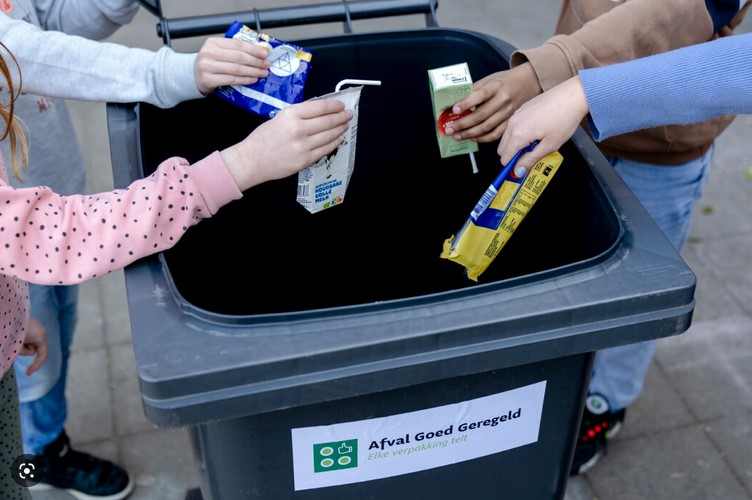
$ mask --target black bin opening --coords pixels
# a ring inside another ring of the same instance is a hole
[[[306,99],[331,92],[341,79],[352,78],[381,80],[381,87],[365,87],[361,94],[355,169],[343,204],[312,215],[296,202],[296,175],[247,190],[243,198],[222,208],[218,214],[190,229],[176,246],[163,255],[177,292],[191,305],[217,314],[250,315],[301,311],[421,297],[425,295],[482,286],[591,261],[611,249],[621,232],[615,213],[579,150],[570,143],[560,149],[565,161],[545,193],[477,285],[465,277],[462,266],[439,257],[444,240],[459,230],[473,207],[500,168],[496,143],[482,144],[476,157],[480,172],[473,175],[468,155],[441,159],[435,137],[427,75],[429,69],[467,61],[474,81],[508,67],[506,59],[488,40],[467,32],[428,29],[415,32],[339,36],[295,42],[314,53],[306,88]],[[213,96],[165,110],[139,104],[139,127],[145,174],[149,174],[167,157],[177,155],[195,161],[242,139],[264,120]],[[196,255],[202,256],[200,267],[196,265]]]

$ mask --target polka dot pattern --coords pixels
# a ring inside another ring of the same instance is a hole
[[[0,497],[4,500],[30,500],[31,496],[28,489],[20,486],[14,481],[10,474],[11,467],[16,458],[23,454],[21,440],[19,416],[18,415],[17,384],[13,369],[0,378]]]
[[[6,371],[17,354],[24,337],[29,314],[27,281],[45,285],[62,285],[79,283],[124,267],[138,259],[172,247],[192,225],[213,214],[220,207],[241,195],[217,152],[191,166],[182,158],[172,158],[163,162],[153,174],[135,182],[125,189],[91,195],[61,196],[44,187],[14,188],[8,185],[4,161],[0,173],[0,322],[0,374]]]

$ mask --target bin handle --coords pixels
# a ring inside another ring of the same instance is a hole
[[[342,0],[345,10],[345,16],[344,29],[345,33],[351,33],[353,32],[351,20],[351,16],[349,7],[348,0]]]
[[[163,18],[161,4],[161,0],[152,0],[153,4],[146,0],[138,0],[142,7],[143,7],[152,14],[157,17],[161,19]]]
[[[260,30],[262,24],[266,30],[274,28],[342,21],[345,25],[345,32],[352,33],[352,21],[357,20],[404,15],[425,14],[426,27],[439,27],[436,17],[438,0],[368,0],[345,1],[287,7],[278,7],[237,12],[167,19],[163,17],[159,1],[156,2],[157,8],[147,9],[154,14],[156,9],[160,21],[156,26],[157,33],[169,47],[172,39],[223,33],[236,20],[246,25],[255,26]]]
[[[257,8],[253,8],[253,12],[256,23],[256,29],[257,33],[261,33],[262,31],[260,17],[259,12]]]

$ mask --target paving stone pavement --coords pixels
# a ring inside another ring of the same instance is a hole
[[[629,411],[623,433],[611,443],[608,453],[590,473],[570,480],[566,499],[635,500],[639,499],[732,500],[752,499],[752,252],[752,158],[747,149],[752,135],[752,116],[739,116],[719,140],[713,173],[694,217],[691,239],[681,254],[697,275],[696,308],[691,328],[683,335],[661,340],[643,393]],[[132,500],[180,500],[198,484],[196,467],[185,430],[156,428],[144,417],[137,380],[122,271],[83,285],[80,306],[81,323],[73,347],[68,394],[70,409],[68,431],[75,446],[123,464],[135,477],[136,485]],[[465,28],[494,35],[518,47],[532,47],[550,36],[560,3],[553,0],[524,1],[444,0],[437,11],[440,24],[445,27]],[[92,187],[98,191],[112,188],[112,180],[104,104],[73,102],[71,108],[88,160]],[[199,14],[248,10],[242,1],[163,0],[167,18]],[[110,39],[131,46],[158,48],[162,43],[155,33],[156,18],[142,11],[135,21]],[[319,29],[307,27],[276,33],[280,39],[304,38]],[[34,493],[35,500],[60,500],[72,498],[67,493],[50,491]],[[193,50],[197,41],[175,41],[177,50]],[[276,4],[270,0],[253,2],[252,7],[263,8]],[[405,28],[420,27],[422,20],[410,19]],[[751,22],[744,22],[739,31],[750,31]],[[403,21],[398,20],[389,25],[399,30]],[[316,3],[299,1],[288,4]]]

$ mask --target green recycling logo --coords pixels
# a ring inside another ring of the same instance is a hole
[[[358,466],[357,460],[358,454],[358,439],[316,444],[313,445],[314,463],[314,473],[354,468]]]

